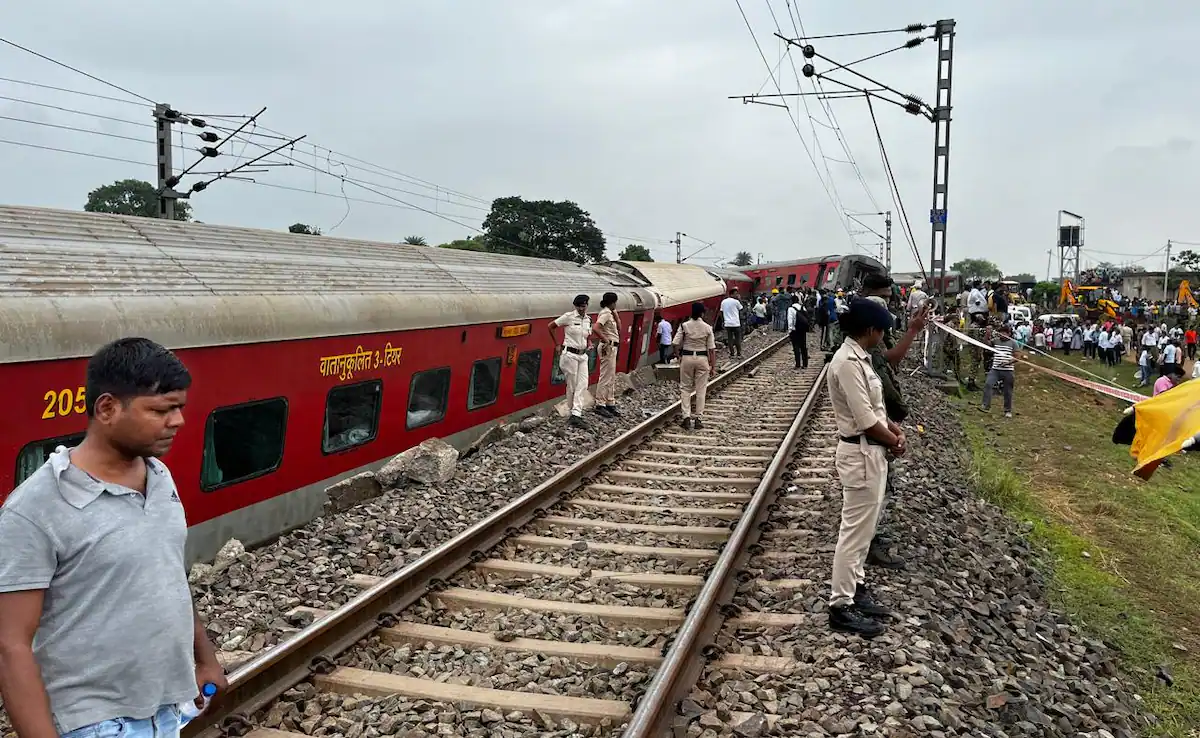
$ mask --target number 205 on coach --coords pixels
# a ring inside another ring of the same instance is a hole
[[[81,386],[74,389],[48,390],[44,395],[43,400],[46,404],[41,419],[51,419],[84,413],[86,408],[86,396],[85,387]]]

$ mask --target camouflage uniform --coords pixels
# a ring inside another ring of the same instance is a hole
[[[984,350],[975,344],[967,344],[968,364],[965,377],[968,387],[979,387],[979,379],[985,364]],[[980,342],[984,342],[985,327],[972,323],[968,329],[967,335]]]
[[[944,332],[940,332],[940,342],[942,355],[943,367],[947,375],[961,381],[962,379],[960,360],[960,347],[959,340],[948,333]]]

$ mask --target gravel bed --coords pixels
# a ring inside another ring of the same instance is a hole
[[[536,713],[527,716],[517,712],[504,713],[488,709],[465,709],[453,704],[423,700],[409,700],[396,696],[374,699],[323,693],[306,683],[286,692],[280,701],[255,716],[253,721],[262,726],[319,736],[338,736],[342,738],[371,738],[394,735],[410,738],[429,738],[433,736],[463,736],[467,738],[520,738],[526,736],[565,738],[579,736],[600,736],[610,734],[614,727],[607,720],[595,726],[579,725],[569,720],[554,720]]]
[[[373,638],[337,660],[340,665],[399,675],[430,679],[451,684],[521,692],[628,701],[636,699],[653,675],[653,669],[643,664],[622,662],[612,667],[589,664],[569,658],[491,649],[466,649],[450,645],[434,646],[389,645]]]
[[[507,559],[552,566],[571,567],[583,570],[594,570],[695,575],[702,575],[710,568],[711,562],[699,562],[674,558],[663,558],[641,555],[618,554],[601,551],[576,552],[569,549],[545,549],[507,546],[492,554]]]
[[[693,594],[688,592],[634,586],[615,579],[565,579],[536,576],[524,577],[499,577],[487,575],[473,570],[466,570],[454,578],[453,585],[461,587],[559,602],[573,602],[600,605],[630,606],[656,608],[681,608]]]
[[[404,613],[404,621],[482,632],[501,633],[516,637],[584,643],[601,643],[657,649],[664,645],[674,628],[654,629],[602,623],[593,616],[572,616],[516,610],[510,610],[498,613],[469,609],[449,609],[436,607],[424,598]]]
[[[673,512],[653,513],[630,512],[619,510],[600,510],[575,507],[562,507],[555,511],[578,519],[600,520],[616,523],[636,525],[645,525],[703,527],[728,527],[730,519],[715,516],[678,514]]]
[[[683,535],[669,535],[645,532],[582,528],[568,526],[548,525],[543,528],[555,537],[602,543],[651,546],[656,547],[715,548],[721,541],[703,541]],[[718,527],[728,527],[726,522]]]
[[[857,735],[1004,738],[1048,736],[1133,738],[1146,724],[1130,686],[1118,675],[1115,653],[1102,643],[1088,639],[1046,603],[1044,576],[1033,566],[1038,556],[1024,537],[1025,528],[974,495],[962,470],[963,433],[954,408],[922,377],[906,377],[903,386],[914,412],[909,421],[910,452],[896,466],[896,500],[888,526],[909,566],[900,572],[868,568],[868,581],[878,600],[894,609],[888,632],[871,641],[833,633],[827,627],[828,576],[840,513],[840,491],[835,482],[821,487],[823,499],[805,504],[820,513],[802,524],[816,533],[803,539],[765,539],[767,549],[811,554],[781,562],[757,556],[751,563],[756,577],[808,579],[813,585],[790,591],[747,582],[734,598],[745,609],[808,615],[800,627],[723,631],[717,641],[727,652],[787,656],[798,661],[793,673],[782,675],[732,674],[709,668],[685,707],[688,736],[767,735],[810,736]]]
[[[687,508],[738,511],[743,510],[743,505],[739,502],[714,501],[710,499],[668,495],[639,494],[635,496],[625,493],[589,490],[581,496],[574,499],[581,501],[599,501],[636,504],[651,507],[674,508]],[[594,513],[603,512],[598,508],[588,508],[584,506],[576,506],[581,510],[589,510]]]

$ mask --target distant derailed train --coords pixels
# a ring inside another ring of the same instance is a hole
[[[848,289],[861,279],[868,272],[886,273],[886,267],[877,260],[864,255],[830,255],[826,256],[782,262],[762,263],[741,268],[742,272],[752,281],[754,294],[770,293],[774,288],[784,292],[788,288],[806,287],[828,289]]]
[[[101,344],[122,336],[143,335],[174,349],[194,375],[184,426],[168,456],[190,523],[188,559],[208,558],[229,538],[258,543],[304,523],[321,513],[326,488],[434,435],[463,447],[489,425],[558,401],[564,392],[545,322],[569,310],[574,295],[588,293],[594,314],[604,291],[616,292],[623,322],[618,370],[628,371],[654,361],[653,314],[679,320],[700,300],[712,315],[728,289],[724,280],[695,265],[615,262],[589,267],[559,261],[138,218],[18,207],[0,207],[0,382],[11,398],[0,425],[0,498],[34,471],[56,446],[76,444],[85,430],[85,361]]]

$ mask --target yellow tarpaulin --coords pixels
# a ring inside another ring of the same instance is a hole
[[[1160,460],[1181,451],[1183,442],[1200,432],[1200,381],[1188,381],[1156,396],[1133,405],[1136,432],[1130,448],[1131,455],[1137,459],[1135,474],[1148,478]]]

